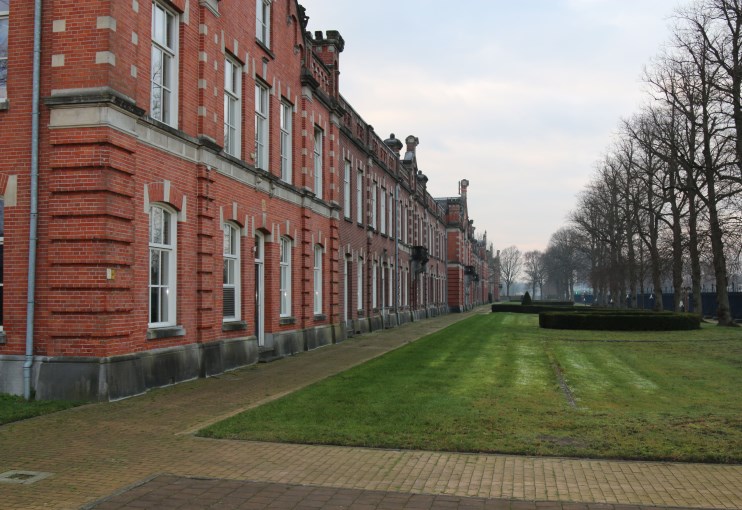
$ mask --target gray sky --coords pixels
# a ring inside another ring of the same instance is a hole
[[[419,137],[418,165],[429,178],[428,189],[436,197],[457,195],[460,179],[469,179],[469,210],[478,234],[487,233],[496,250],[515,244],[523,251],[545,248],[551,234],[563,225],[577,195],[591,175],[595,163],[608,147],[620,118],[632,115],[644,100],[641,72],[669,37],[670,16],[682,0],[338,0],[299,0],[307,9],[310,31],[338,30],[347,43],[340,59],[342,94],[383,139],[393,132],[400,140],[411,134]]]

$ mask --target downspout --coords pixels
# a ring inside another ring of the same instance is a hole
[[[32,100],[31,166],[30,205],[29,255],[28,280],[27,288],[28,294],[26,328],[26,349],[25,360],[23,368],[24,398],[29,401],[31,397],[31,372],[33,364],[35,295],[36,272],[37,236],[38,212],[39,138],[40,96],[40,72],[42,17],[42,0],[34,0],[34,32]]]
[[[395,262],[394,285],[395,289],[394,302],[395,313],[397,320],[397,324],[399,324],[399,313],[400,291],[400,278],[399,255],[399,240],[400,236],[399,213],[399,183],[397,183],[395,187],[395,198],[394,217],[395,234],[394,232],[395,240]]]

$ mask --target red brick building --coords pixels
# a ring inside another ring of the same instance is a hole
[[[0,194],[2,198],[2,329],[0,333],[0,392],[21,393],[34,391],[39,398],[117,399],[158,387],[342,341],[346,336],[446,312],[487,301],[487,292],[455,276],[452,265],[468,262],[482,281],[491,249],[470,244],[473,226],[466,224],[462,255],[451,258],[451,215],[426,190],[427,177],[417,167],[417,138],[407,137],[405,146],[393,136],[383,141],[340,95],[339,72],[344,40],[337,32],[307,34],[305,10],[294,0],[122,0],[114,2],[44,0],[39,23],[35,23],[34,1],[0,0]],[[34,33],[40,34],[38,87],[34,87]],[[34,129],[34,104],[38,104],[38,128]],[[463,288],[452,293],[450,282]]]

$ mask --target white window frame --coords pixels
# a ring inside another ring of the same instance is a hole
[[[240,321],[241,315],[241,229],[236,225],[229,222],[225,222],[222,229],[223,231],[223,298],[230,290],[234,295],[234,309],[232,315],[228,314],[223,300],[223,322]]]
[[[270,37],[271,15],[271,6],[272,0],[256,0],[256,39],[265,46],[270,48]]]
[[[279,287],[280,297],[280,317],[291,317],[291,302],[292,256],[292,241],[287,237],[280,237],[279,261],[280,269]]]
[[[241,158],[241,135],[242,87],[242,67],[235,59],[228,55],[225,59],[224,112],[224,149],[226,153],[238,158]]]
[[[7,70],[9,49],[7,36],[9,31],[9,6],[4,10],[0,9],[0,23],[5,22],[5,33],[6,37],[5,41],[0,41],[3,44],[0,47],[0,67],[3,71],[2,74],[3,80],[0,84],[0,102],[2,102],[8,97],[7,90]],[[0,331],[2,328],[0,324]]]
[[[282,101],[280,107],[280,151],[281,173],[281,179],[285,182],[291,184],[293,171],[292,164],[292,152],[293,148],[292,131],[293,127],[292,122],[293,106],[286,102]]]
[[[314,161],[314,184],[315,196],[321,200],[323,197],[323,143],[324,133],[321,128],[315,126],[314,135],[313,159]]]
[[[267,171],[269,168],[269,133],[268,129],[269,125],[269,88],[260,82],[256,82],[255,89],[255,167]]]
[[[370,213],[371,215],[371,219],[370,223],[372,228],[375,230],[377,229],[377,186],[375,182],[371,182],[371,209]]]
[[[323,300],[323,276],[322,272],[323,262],[322,260],[323,256],[323,247],[317,243],[314,248],[314,266],[313,270],[314,282],[314,314],[318,315],[322,314]]]
[[[380,225],[380,234],[386,234],[386,226],[387,222],[386,217],[386,189],[381,186],[379,195],[380,197],[380,217],[379,221]]]
[[[149,266],[148,289],[149,294],[148,303],[149,328],[173,326],[176,324],[177,290],[177,214],[167,206],[158,203],[150,205],[149,212]],[[157,264],[158,281],[153,282],[153,264]],[[153,303],[153,292],[156,292],[159,305]],[[163,260],[167,260],[167,266],[163,272]],[[157,235],[157,222],[159,225],[161,235]],[[156,261],[152,259],[155,253],[159,254]],[[153,306],[157,306],[157,312],[153,315]]]
[[[356,204],[357,224],[364,224],[363,217],[363,171],[358,169],[356,176]]]
[[[158,0],[153,0],[152,7],[151,39],[152,43],[150,75],[150,116],[156,120],[164,123],[173,127],[177,127],[178,121],[177,109],[178,101],[178,33],[179,18],[177,13],[166,6]],[[162,66],[163,72],[159,73],[155,71],[156,55],[160,56],[161,62],[165,62]],[[161,100],[159,108],[156,103],[158,96]],[[159,24],[158,20],[164,22]]]
[[[359,257],[357,265],[357,310],[361,311],[363,308],[363,259]]]
[[[351,190],[351,178],[352,166],[350,161],[346,160],[344,162],[344,217],[350,220],[351,216],[352,203]]]

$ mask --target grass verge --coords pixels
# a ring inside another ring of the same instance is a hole
[[[80,402],[58,401],[27,401],[21,397],[4,394],[0,394],[0,426],[12,422],[30,418],[63,410],[80,405]]]
[[[612,332],[540,330],[537,316],[501,313],[476,316],[372,361],[273,402],[241,414],[200,431],[201,436],[221,438],[372,447],[584,457],[734,463],[742,463],[742,331],[708,326],[696,331],[668,332]]]

